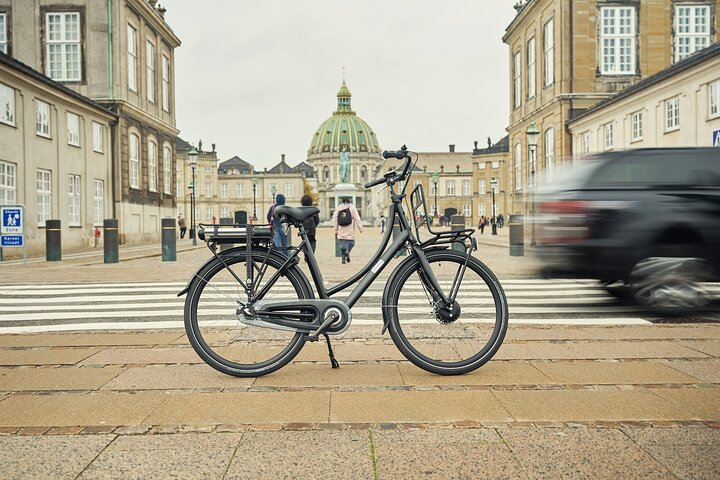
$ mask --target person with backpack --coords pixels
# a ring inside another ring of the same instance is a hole
[[[342,202],[333,214],[333,221],[335,228],[335,233],[340,245],[342,256],[342,264],[350,263],[350,253],[355,244],[355,225],[362,234],[363,228],[359,214],[355,206],[351,204],[350,197],[342,197]]]
[[[275,203],[270,208],[267,214],[268,223],[272,224],[273,234],[273,242],[276,249],[278,249],[281,254],[288,256],[287,249],[289,245],[289,234],[284,232],[280,221],[280,217],[274,214],[276,206],[281,205],[285,205],[285,199],[284,195],[278,193],[275,197]]]
[[[484,215],[482,215],[479,222],[479,226],[478,227],[481,232],[481,234],[484,234],[484,228],[486,227],[487,223],[487,221]]]
[[[307,233],[308,239],[313,252],[317,251],[316,250],[316,229],[320,221],[317,213],[312,216],[303,222],[303,226]],[[312,206],[312,197],[309,195],[304,195],[301,199],[301,206]]]

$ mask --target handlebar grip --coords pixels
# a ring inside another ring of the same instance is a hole
[[[380,179],[376,179],[365,184],[365,188],[370,188],[372,187],[386,182],[386,179],[384,178],[378,178]]]
[[[402,160],[403,159],[408,158],[407,146],[403,145],[400,150],[396,151],[383,151],[382,155],[384,159],[394,158]]]

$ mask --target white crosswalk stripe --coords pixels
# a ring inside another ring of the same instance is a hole
[[[158,283],[0,285],[0,333],[11,333],[72,330],[183,328],[184,297],[176,296],[187,285],[183,282],[164,282]],[[608,325],[648,324],[653,317],[635,306],[622,303],[611,296],[594,280],[576,280],[510,279],[502,282],[508,298],[511,324],[551,324]],[[382,324],[381,306],[384,285],[379,282],[363,294],[359,302],[352,310],[354,324]],[[228,298],[239,291],[236,284],[223,284],[206,299],[205,315],[226,315],[228,311]],[[489,313],[493,310],[484,299],[469,299],[464,302],[463,312]],[[422,293],[422,286],[416,281],[405,286],[404,291]],[[426,313],[421,306],[404,308],[404,313]],[[273,290],[275,298],[280,297],[287,289],[278,288]],[[334,298],[344,299],[352,289],[348,289]]]

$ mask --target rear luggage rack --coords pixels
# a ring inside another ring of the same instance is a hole
[[[244,244],[248,243],[252,244],[267,243],[271,242],[273,237],[272,225],[268,224],[239,224],[231,225],[209,224],[199,224],[198,238],[212,244]]]

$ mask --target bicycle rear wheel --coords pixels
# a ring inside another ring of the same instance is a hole
[[[443,308],[423,277],[422,268],[418,259],[405,264],[393,275],[383,307],[384,316],[389,315],[389,332],[395,344],[406,358],[417,366],[430,372],[445,375],[463,374],[478,368],[491,359],[501,346],[507,329],[508,319],[507,299],[495,275],[481,262],[471,255],[461,281],[451,315],[449,310]],[[454,251],[445,250],[426,252],[427,260],[445,294],[450,295],[453,284],[465,261],[466,255]]]
[[[185,303],[185,328],[190,343],[201,358],[212,367],[226,374],[242,377],[256,377],[270,373],[289,363],[297,354],[305,343],[306,335],[293,331],[276,329],[260,324],[240,321],[236,312],[239,306],[248,302],[246,292],[218,258],[212,258],[196,275],[191,284]],[[294,268],[290,268],[276,280],[265,296],[256,300],[278,299],[289,300],[313,297],[305,278]],[[230,254],[221,254],[226,263],[241,278],[246,278],[246,252],[234,252]],[[267,260],[267,268],[259,287],[271,280],[284,261],[272,255]],[[265,257],[265,252],[252,252],[256,265],[256,274]]]

